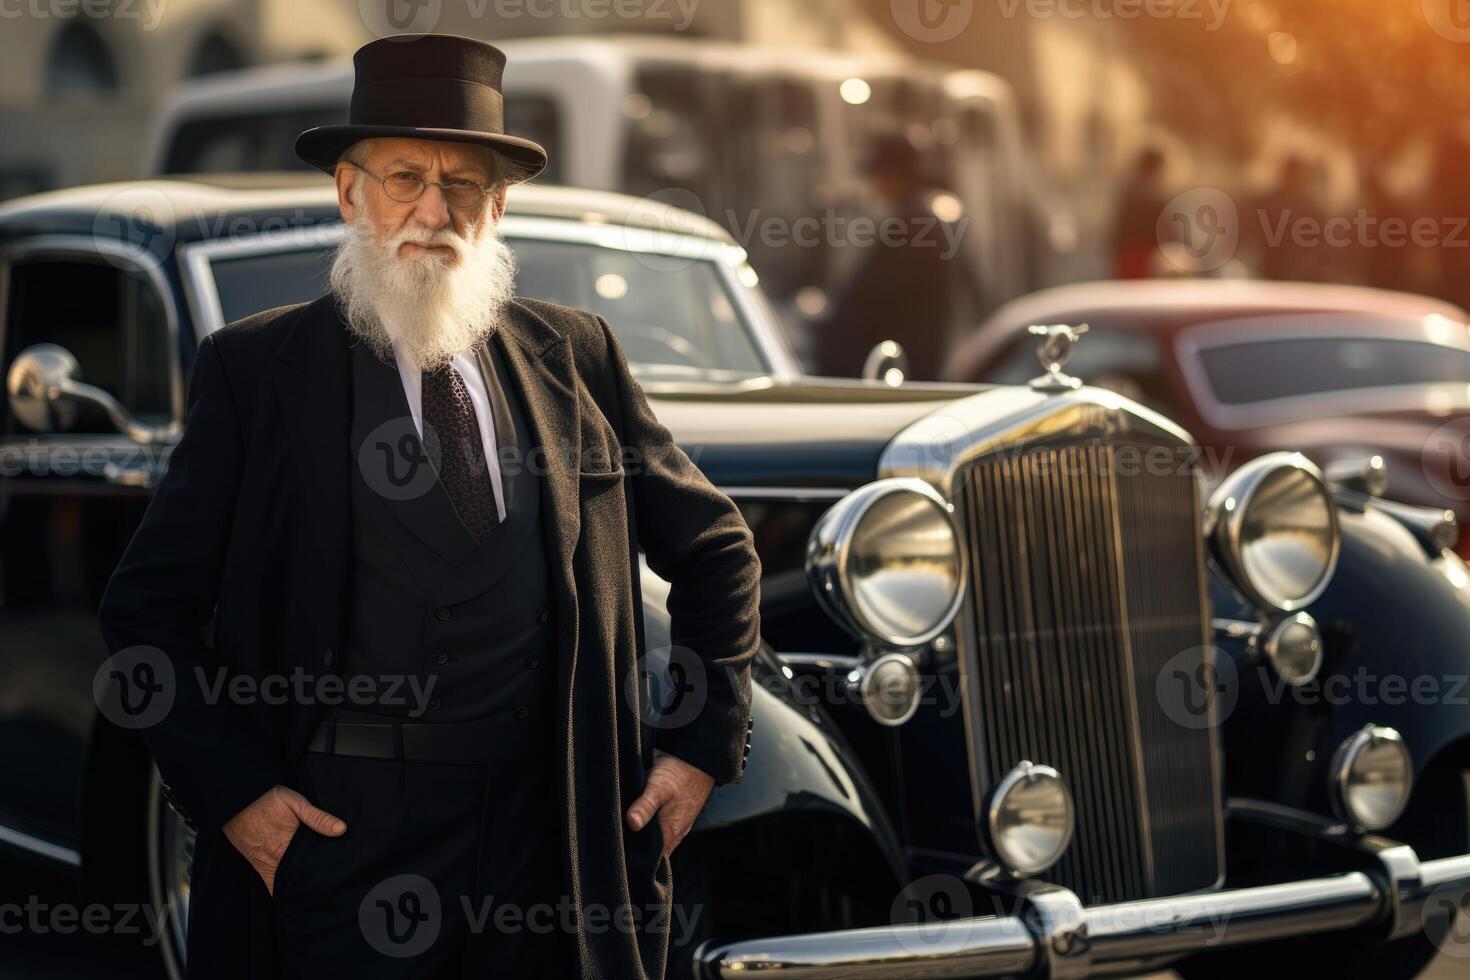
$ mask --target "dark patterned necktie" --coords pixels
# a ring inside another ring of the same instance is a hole
[[[422,372],[422,416],[426,434],[430,430],[437,435],[439,444],[438,469],[440,479],[461,519],[477,542],[481,542],[500,522],[474,404],[459,373],[450,365],[436,372]]]

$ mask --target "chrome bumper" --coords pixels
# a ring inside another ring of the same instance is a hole
[[[1336,930],[1375,927],[1381,939],[1403,938],[1421,929],[1426,918],[1451,912],[1470,889],[1470,855],[1420,862],[1410,847],[1371,838],[1361,848],[1376,860],[1377,868],[1294,882],[1088,908],[1066,888],[1026,882],[1018,893],[1022,914],[726,942],[708,940],[694,952],[694,969],[700,980],[734,980],[761,971],[778,971],[784,980],[855,980],[859,978],[953,978],[1032,974],[1058,979],[1124,971],[1196,952]]]

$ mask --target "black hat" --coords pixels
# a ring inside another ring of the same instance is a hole
[[[504,134],[504,105],[501,87],[506,57],[503,51],[488,43],[452,34],[394,35],[365,44],[354,55],[355,79],[347,124],[312,128],[299,135],[294,148],[301,159],[331,174],[342,153],[357,140],[374,137],[401,137],[474,143],[492,148],[513,163],[511,180],[528,180],[547,166],[547,151],[533,140]]]

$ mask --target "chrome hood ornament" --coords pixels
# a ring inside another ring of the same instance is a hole
[[[1029,333],[1043,338],[1038,347],[1037,356],[1048,373],[1030,381],[1030,385],[1034,390],[1058,392],[1074,390],[1082,386],[1080,379],[1065,374],[1063,370],[1071,359],[1075,346],[1082,335],[1090,328],[1086,323],[1077,325],[1060,324],[1050,325],[1032,325],[1028,327]]]

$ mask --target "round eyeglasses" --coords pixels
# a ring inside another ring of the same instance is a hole
[[[469,179],[455,178],[445,182],[429,181],[411,171],[398,171],[383,177],[377,176],[358,163],[349,160],[345,161],[366,175],[382,184],[385,193],[391,200],[401,203],[412,203],[422,196],[427,186],[431,184],[440,188],[448,205],[460,209],[473,208],[481,202],[488,192],[487,188]]]

